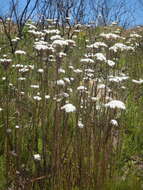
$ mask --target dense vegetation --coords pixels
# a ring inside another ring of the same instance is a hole
[[[23,36],[19,39],[13,31],[11,45],[6,35],[1,30],[0,37],[0,149],[0,190],[21,190],[91,190],[95,189],[102,190],[139,190],[143,189],[143,129],[143,61],[142,48],[143,30],[141,26],[132,30],[125,30],[114,23],[110,26],[102,27],[95,27],[77,24],[73,28],[65,27],[67,28],[56,27],[55,22],[51,20],[47,20],[44,30],[29,20],[23,30]],[[14,52],[12,51],[14,46],[18,48]]]

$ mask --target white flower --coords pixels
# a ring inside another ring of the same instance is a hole
[[[84,86],[80,86],[76,88],[78,89],[76,90],[83,91],[88,89]]]
[[[8,63],[12,62],[12,60],[7,58],[2,58],[1,60],[0,58],[0,62],[3,63]]]
[[[73,91],[73,89],[71,88],[67,88],[67,89],[71,94]]]
[[[63,78],[66,83],[70,84],[70,79],[66,77]]]
[[[130,34],[130,37],[133,38],[142,38],[142,36],[138,34],[134,33]]]
[[[0,112],[4,109],[0,108]]]
[[[45,34],[41,32],[33,30],[29,30],[28,32],[36,36],[44,36]]]
[[[16,53],[14,54],[22,55],[26,55],[26,52],[22,50],[18,50],[14,52]]]
[[[90,69],[85,69],[85,72],[90,73],[94,73],[94,70],[89,68]]]
[[[38,41],[35,42],[34,45],[48,45],[48,43],[42,40],[39,41],[37,38]]]
[[[107,86],[104,84],[100,84],[96,87],[99,89],[103,89]]]
[[[117,100],[113,100],[105,104],[105,107],[113,109],[117,108],[125,110],[126,109],[125,104],[121,101]]]
[[[40,51],[41,50],[48,50],[50,48],[46,45],[38,44],[40,45],[36,45],[34,46],[36,50]]]
[[[94,48],[98,49],[100,47],[106,47],[104,48],[109,47],[103,42],[95,42],[95,43],[87,46],[87,48]]]
[[[18,37],[15,38],[10,41],[15,42],[16,42],[21,39]]]
[[[33,99],[39,101],[43,99],[41,97],[37,95],[38,96],[33,96]]]
[[[74,30],[75,33],[78,33],[82,30]],[[75,36],[74,35],[74,37],[75,37]]]
[[[39,85],[32,85],[29,87],[37,89],[39,88]]]
[[[63,38],[59,35],[55,35],[50,38],[52,41],[57,40],[62,40]]]
[[[94,60],[93,60],[89,58],[83,58],[85,59],[81,59],[80,62],[83,63],[92,63],[90,64],[94,63]]]
[[[19,77],[18,80],[23,81],[27,79],[24,77]]]
[[[52,46],[56,48],[57,47],[61,47],[69,45],[68,44],[66,40],[55,40],[54,42],[53,40]]]
[[[6,58],[9,56],[6,54],[4,54],[3,57]]]
[[[94,58],[95,55],[92,53],[88,53],[84,55],[86,59],[87,58],[91,58],[89,59]]]
[[[80,128],[84,128],[84,125],[80,119],[78,122],[78,127]]]
[[[117,126],[118,126],[118,122],[114,119],[113,118],[110,122],[112,125]]]
[[[132,82],[138,84],[142,84],[143,83],[143,79],[136,80],[134,79],[133,78]]]
[[[70,39],[66,40],[66,41],[68,44],[69,45],[73,47],[77,46],[76,45],[75,41]]]
[[[65,110],[65,112],[70,113],[71,112],[75,112],[76,110],[76,108],[73,104],[69,103],[67,104],[66,104],[60,108],[62,109],[60,110]]]
[[[66,98],[70,97],[69,96],[69,94],[67,93],[61,93],[61,97],[62,96]]]
[[[39,51],[44,50],[42,51],[48,50],[54,52],[54,49],[51,44],[49,44],[46,42],[42,40],[34,43],[34,48]]]
[[[121,37],[120,36],[116,34],[110,33],[104,34],[106,33],[101,33],[100,36],[106,39],[120,39]]]
[[[65,84],[64,80],[60,79],[61,80],[57,80],[57,85],[60,86],[65,86]]]
[[[66,56],[66,53],[62,52],[60,52],[59,55],[60,59],[61,58]]]
[[[122,89],[126,89],[126,87],[125,86],[121,86]]]
[[[45,95],[45,99],[50,99],[50,95]]]
[[[109,76],[109,81],[112,82],[118,82],[116,83],[121,82],[128,79],[130,77],[126,76]]]
[[[41,158],[40,154],[34,154],[33,157],[34,155],[34,159],[40,161],[41,159]]]
[[[107,60],[107,64],[112,67],[116,64],[115,62],[111,60]]]
[[[95,102],[99,100],[99,98],[97,97],[91,97],[92,102]]]
[[[70,80],[72,81],[76,80],[72,77],[70,77]]]
[[[102,61],[106,61],[106,57],[101,53],[96,53],[95,56],[97,60]]]
[[[42,73],[44,72],[44,69],[38,69],[37,72]]]
[[[13,84],[11,83],[8,84],[10,85],[8,86],[13,87]]]
[[[21,64],[15,64],[17,65],[12,65],[13,68],[23,68],[25,66]]]
[[[68,67],[68,68],[73,70],[75,68],[71,65],[69,66]]]
[[[76,39],[77,37],[77,35],[73,35],[73,37],[71,38]]]
[[[23,95],[26,93],[22,91],[21,90],[20,94]]]
[[[43,31],[47,34],[58,34],[56,35],[60,34],[60,31],[56,29],[52,29],[54,30],[45,30]]]
[[[26,67],[23,67],[25,68],[19,69],[19,72],[25,73],[23,72],[28,72],[30,70]]]
[[[6,77],[2,77],[3,82],[5,79],[6,81]]]
[[[128,46],[124,44],[120,43],[116,43],[116,44],[113,45],[115,46],[110,47],[109,50],[113,50],[115,52],[119,51],[117,50],[121,51],[125,51],[126,49],[126,51],[130,50],[134,50],[135,49],[131,46]]]
[[[80,69],[74,69],[73,72],[76,73],[82,73],[82,70]]]
[[[65,70],[61,68],[59,68],[58,71],[60,73],[65,73]]]

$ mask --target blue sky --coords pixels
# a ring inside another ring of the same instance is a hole
[[[135,18],[135,23],[132,25],[143,25],[143,6],[140,5],[138,1],[139,0],[125,0],[128,4],[129,10],[130,8],[134,10],[133,14]],[[4,0],[4,1],[0,6],[0,12],[1,14],[5,14],[7,11],[9,3],[10,0]],[[22,4],[27,0],[19,0],[20,3],[21,1],[21,7],[22,5]],[[36,1],[34,0],[33,0],[31,1]],[[117,1],[119,0],[115,0]]]
[[[143,6],[141,6],[138,0],[127,0],[129,5],[129,7],[130,7],[134,9],[134,13],[133,13],[136,20],[136,25],[143,25]],[[142,1],[143,3],[143,0]]]

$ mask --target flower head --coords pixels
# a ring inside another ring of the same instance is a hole
[[[116,108],[125,110],[126,109],[125,104],[121,101],[117,100],[113,100],[105,104],[105,107],[113,109],[117,109]]]
[[[61,110],[65,110],[65,112],[70,113],[71,112],[75,112],[76,111],[76,107],[72,104],[70,103],[68,103],[61,107]]]
[[[22,50],[19,50],[15,51],[15,54],[21,55],[25,55],[26,53],[26,52]]]
[[[34,159],[40,161],[41,159],[41,158],[40,154],[34,154]]]

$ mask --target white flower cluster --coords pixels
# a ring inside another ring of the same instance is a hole
[[[12,62],[12,60],[7,58],[1,58],[0,61],[2,63],[8,63]]]
[[[113,119],[109,122],[114,126],[118,126],[118,124],[117,120]]]
[[[116,64],[115,62],[111,60],[107,60],[107,64],[112,67]]]
[[[102,37],[106,39],[114,39],[114,40],[122,38],[118,35],[113,33],[109,33],[105,34],[106,33],[102,33],[101,32],[100,37]]]
[[[130,34],[130,37],[133,38],[142,38],[142,36],[138,34],[134,33]]]
[[[96,53],[95,56],[98,61],[105,61],[106,63],[106,57],[102,54],[104,53]]]
[[[16,49],[15,54],[22,55],[26,55],[26,52],[22,50],[17,50]]]
[[[143,84],[143,79],[136,80],[134,79],[133,78],[132,82],[138,84]]]
[[[111,100],[111,101],[105,104],[105,107],[113,109],[117,109],[116,108],[125,110],[126,109],[125,105],[122,101],[116,100]]]
[[[75,112],[76,110],[76,108],[73,104],[69,103],[67,104],[66,104],[60,108],[62,109],[60,110],[65,110],[66,113]]]
[[[56,48],[59,47],[67,46],[68,44],[69,43],[65,40],[54,40],[52,44],[52,47]]]
[[[83,63],[88,63],[93,64],[94,62],[94,60],[89,58],[83,58],[85,59],[81,59],[80,62]]]
[[[109,81],[112,82],[118,82],[116,83],[121,82],[125,80],[129,79],[129,77],[127,76],[112,76],[112,75],[108,77]]]
[[[83,127],[84,129],[84,125],[80,119],[78,122],[78,127],[82,129]]]
[[[61,80],[57,80],[56,84],[59,86],[65,86],[65,84],[64,80],[60,79]]]
[[[130,50],[134,51],[134,48],[132,46],[128,46],[122,43],[117,43],[115,44],[111,47],[108,49],[113,51],[115,52],[122,51],[126,51],[124,50],[128,51]]]
[[[39,87],[39,85],[32,85],[29,87],[36,89],[40,88]]]
[[[37,101],[39,101],[43,99],[41,97],[37,95],[38,96],[33,96],[33,99]]]
[[[95,42],[95,43],[87,46],[87,48],[90,48],[88,49],[92,48],[95,49],[93,48],[97,49],[101,47],[107,48],[108,46],[103,42]]]
[[[52,41],[57,40],[63,40],[63,38],[59,35],[55,35],[50,38]]]
[[[41,36],[45,36],[43,35],[45,34],[39,31],[31,30],[27,31],[35,36],[39,36],[37,37]]]
[[[16,42],[20,40],[20,38],[18,37],[16,37],[10,41],[15,42]]]
[[[43,32],[47,34],[53,35],[54,34],[58,34],[56,35],[60,34],[60,31],[56,29],[51,29],[53,30],[44,30]]]
[[[83,91],[88,89],[84,86],[81,86],[77,87],[78,92],[79,91]]]
[[[34,43],[34,48],[39,51],[51,50],[49,51],[54,52],[54,49],[51,45],[44,41],[39,41]]]
[[[75,47],[76,45],[75,41],[70,39],[66,40],[66,42],[67,42],[69,46]]]
[[[41,158],[40,154],[35,154],[33,155],[35,160],[40,161],[41,159]]]

